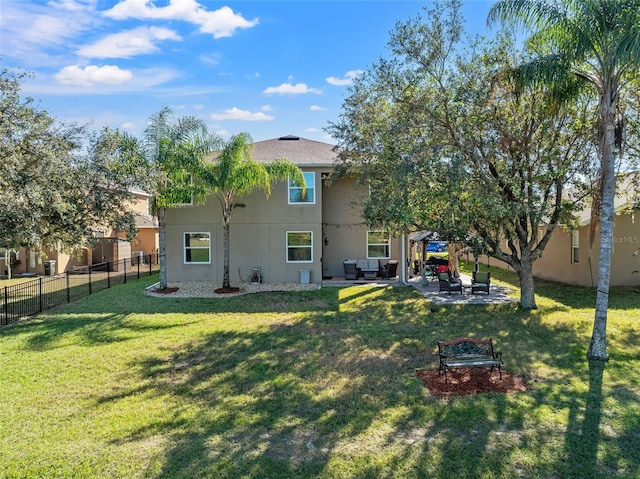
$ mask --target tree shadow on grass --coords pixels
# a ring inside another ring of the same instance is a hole
[[[549,327],[540,322],[538,312],[523,312],[508,306],[498,307],[440,308],[433,314],[425,301],[409,290],[349,290],[324,300],[331,306],[261,327],[213,331],[194,342],[177,345],[173,350],[149,354],[129,366],[137,386],[96,398],[96,407],[141,395],[163,398],[170,413],[157,423],[148,424],[118,439],[122,443],[144,442],[161,436],[166,449],[152,459],[143,475],[161,478],[198,477],[234,478],[239,477],[434,477],[438,478],[524,475],[528,477],[552,476],[563,469],[560,461],[540,459],[536,470],[528,470],[526,462],[519,463],[520,448],[552,454],[554,446],[545,446],[550,436],[561,444],[563,431],[537,431],[526,424],[546,408],[571,409],[572,397],[540,384],[532,392],[509,396],[491,394],[446,401],[431,398],[413,372],[437,360],[433,354],[437,338],[453,336],[493,336],[504,349],[510,370],[524,371],[541,358],[565,372],[577,361],[574,351],[558,359],[556,346],[544,342]],[[579,341],[573,328],[555,328],[556,341],[572,345]],[[621,454],[627,462],[634,455],[621,445]],[[570,445],[562,458],[570,457],[576,449]],[[566,380],[561,374],[554,380],[560,383]]]
[[[73,314],[58,314],[50,312],[41,314],[36,320],[31,320],[15,324],[2,330],[2,334],[7,337],[24,335],[26,338],[24,342],[26,348],[35,351],[45,350],[69,345],[68,341],[87,346],[97,346],[130,340],[153,331],[172,329],[183,326],[184,324],[165,323],[147,324],[134,321],[125,313]]]
[[[34,347],[52,347],[56,333],[77,331],[88,344],[99,345],[141,335],[156,335],[164,339],[163,348],[141,351],[124,372],[121,390],[96,392],[94,408],[128,408],[142,397],[163,405],[167,412],[113,435],[115,442],[136,448],[157,441],[163,445],[162,453],[154,454],[140,475],[162,478],[197,477],[235,478],[240,477],[460,477],[569,477],[568,460],[584,456],[598,465],[593,477],[601,477],[602,468],[615,466],[619,471],[638,458],[637,420],[625,419],[618,437],[608,437],[610,456],[604,461],[591,455],[594,449],[572,436],[583,400],[570,381],[591,378],[584,370],[583,338],[570,325],[550,326],[541,320],[540,312],[524,312],[511,305],[430,308],[428,301],[409,288],[332,289],[327,291],[276,295],[259,302],[229,302],[232,313],[279,313],[266,322],[224,328],[224,303],[190,299],[168,308],[167,319],[157,321],[150,303],[132,301],[131,294],[115,305],[110,316],[90,319],[74,308],[60,311],[77,318],[64,329],[46,321],[25,328],[42,333]],[[527,375],[535,364],[544,363],[551,369],[543,378],[527,377],[536,382],[529,392],[510,396],[492,394],[446,401],[432,399],[414,374],[415,369],[436,364],[436,339],[468,336],[493,337],[511,372]],[[211,330],[172,345],[162,336],[166,329],[190,325],[189,321],[211,322]],[[554,430],[545,420],[541,429],[530,427],[548,410],[569,411],[574,419],[565,431]],[[621,382],[614,396],[629,417],[637,396]],[[616,407],[599,401],[601,412],[583,426],[590,431],[605,417],[609,423]],[[141,323],[122,310],[132,302],[134,311],[151,316]],[[540,455],[533,470],[521,450]],[[94,314],[107,314],[108,304],[93,303]],[[171,310],[182,315],[172,321]]]
[[[303,323],[290,326],[273,326],[266,331],[246,332],[221,332],[212,334],[202,343],[164,358],[151,357],[135,366],[142,382],[148,384],[151,393],[171,397],[176,409],[173,421],[162,426],[162,434],[167,434],[169,447],[161,459],[162,465],[156,477],[311,477],[324,467],[336,445],[347,437],[364,433],[379,413],[380,392],[387,390],[381,403],[390,408],[404,400],[396,391],[418,389],[408,383],[408,378],[398,374],[395,359],[351,351],[349,336],[331,328],[325,330],[315,317],[313,326]],[[191,419],[186,419],[180,414],[194,408],[200,412]],[[125,440],[139,439],[148,432],[144,430]]]

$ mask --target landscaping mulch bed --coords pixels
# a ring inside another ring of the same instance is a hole
[[[217,288],[213,291],[217,294],[235,294],[240,292],[242,290],[238,287],[232,287],[228,288]]]
[[[162,294],[169,294],[177,292],[180,289],[177,287],[169,287],[162,289],[158,288],[153,290],[153,293]]]
[[[438,369],[422,369],[416,370],[416,375],[427,387],[432,395],[438,398],[445,398],[493,392],[500,393],[510,393],[526,391],[527,387],[523,379],[512,375],[503,370],[501,379],[497,370],[491,373],[489,368],[461,368],[447,371],[448,383],[445,383],[445,374],[438,374]]]

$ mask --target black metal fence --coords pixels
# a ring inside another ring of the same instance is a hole
[[[0,300],[0,326],[11,324],[21,318],[36,314],[64,303],[70,302],[115,285],[126,283],[128,279],[138,279],[143,276],[149,276],[159,270],[158,255],[154,254],[81,267],[58,275],[40,277],[30,281],[2,288]]]

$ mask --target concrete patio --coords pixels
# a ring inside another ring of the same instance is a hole
[[[490,288],[490,294],[482,293],[471,294],[471,277],[462,273],[460,277],[463,287],[463,293],[455,293],[439,292],[438,280],[434,279],[426,281],[421,277],[417,276],[409,279],[408,284],[418,290],[435,304],[498,304],[516,302],[519,300],[515,297],[509,296],[510,290],[506,288],[492,284]]]
[[[425,281],[421,276],[415,276],[408,279],[407,285],[413,287],[435,304],[498,304],[509,303],[519,301],[516,297],[508,296],[512,292],[507,288],[491,284],[490,294],[482,293],[471,294],[471,277],[461,273],[461,280],[463,287],[463,294],[455,293],[439,292],[439,288],[438,281],[434,278]],[[377,286],[381,287],[386,286],[399,286],[403,285],[399,278],[388,280],[379,279],[371,280],[360,279],[358,280],[347,280],[342,277],[335,277],[329,280],[325,278],[322,283],[323,286],[351,286],[356,285]]]

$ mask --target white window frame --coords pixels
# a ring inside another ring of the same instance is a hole
[[[196,232],[186,231],[182,233],[183,239],[183,261],[184,265],[211,264],[212,259],[211,250],[211,232]],[[207,235],[209,240],[209,244],[206,248],[199,246],[187,246],[187,235]],[[206,249],[208,253],[208,261],[187,261],[187,250],[192,251],[190,250],[199,250]]]
[[[579,263],[579,230],[575,229],[576,230],[571,230],[571,264],[575,264]]]
[[[301,187],[295,183],[294,184],[290,178],[288,181],[288,187],[287,194],[288,204],[293,205],[312,205],[316,204],[316,189],[315,184],[316,180],[316,176],[314,171],[302,172],[305,177],[305,185],[307,193],[311,190],[313,193],[313,201],[292,201],[292,190],[301,190]],[[312,180],[307,181],[307,175],[312,175]]]
[[[391,259],[391,236],[386,231],[378,230],[366,231],[366,245],[367,259]],[[385,256],[370,256],[369,251],[369,246],[385,246],[387,255]],[[383,234],[387,236],[387,243],[371,243],[369,240],[369,235],[372,233]]]
[[[285,238],[285,255],[286,263],[313,263],[313,254],[314,246],[313,235],[313,231],[286,231]],[[289,252],[290,248],[308,248],[310,251],[310,260],[289,260]],[[301,233],[310,235],[310,246],[300,245],[289,245],[289,235],[294,233]]]

